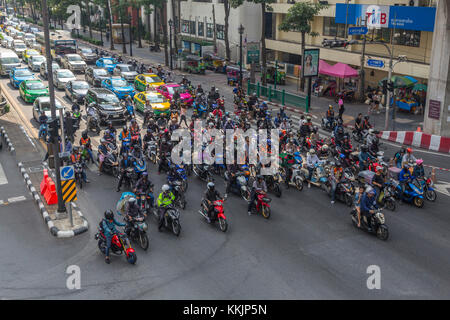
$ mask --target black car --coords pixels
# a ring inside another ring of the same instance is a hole
[[[77,80],[75,81],[70,81],[66,84],[65,89],[65,94],[71,101],[72,102],[76,102],[80,104],[84,103],[84,99],[90,86],[89,85],[86,81],[81,80]]]
[[[104,125],[107,121],[118,122],[126,122],[125,113],[125,109],[120,103],[120,101],[115,94],[111,91],[105,88],[90,88],[87,92],[85,98],[85,102],[86,112],[87,114],[87,107],[92,104],[92,105],[97,111],[100,118],[100,125]]]
[[[87,67],[85,71],[85,80],[94,87],[101,87],[101,82],[105,79],[109,78],[111,76],[110,75],[106,69],[95,67]]]
[[[95,53],[91,48],[84,47],[80,47],[79,49],[78,47],[78,53],[86,63],[87,64],[95,64],[95,63],[98,58],[98,57]]]

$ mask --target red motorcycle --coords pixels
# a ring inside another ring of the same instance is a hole
[[[260,213],[265,219],[269,219],[271,214],[270,205],[271,199],[267,196],[265,192],[261,191],[257,191],[257,196],[255,201],[256,205],[252,207],[252,211],[255,213]]]
[[[223,203],[224,203],[225,198],[223,199],[214,201],[213,203],[214,209],[214,213],[211,220],[211,223],[217,221],[218,221],[220,230],[223,232],[226,232],[228,226],[226,217],[224,213]],[[208,217],[206,204],[202,203],[202,208],[199,212],[205,219]]]
[[[111,241],[111,245],[110,249],[114,254],[119,255],[125,253],[127,261],[131,264],[135,264],[137,259],[135,251],[131,246],[130,242],[125,233],[120,235],[114,234]],[[104,254],[106,254],[106,246],[107,248],[106,238],[102,230],[99,227],[98,231],[100,231],[95,235],[95,239],[98,240],[98,247],[100,251]]]

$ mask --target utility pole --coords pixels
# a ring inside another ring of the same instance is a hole
[[[110,38],[110,50],[114,50],[113,38],[112,23],[112,18],[113,20],[111,5],[110,0],[108,0],[107,3],[109,15],[109,20]]]
[[[130,47],[130,56],[133,56],[132,49],[132,44],[133,40],[132,33],[132,17],[130,14],[129,19],[129,31]]]
[[[364,102],[364,97],[365,77],[365,72],[364,68],[365,58],[366,38],[366,35],[363,35],[363,39],[361,56],[360,69],[359,88],[359,93],[361,102]],[[366,26],[366,19],[361,19],[361,26]]]
[[[213,3],[212,7],[213,23],[213,29],[214,53],[217,54],[217,46],[216,29],[216,25],[215,12],[215,8]]]
[[[389,64],[388,82],[391,82],[393,65],[393,40],[395,36],[395,23],[394,26],[391,38],[391,48],[390,48],[386,45],[384,46],[388,49],[390,57]],[[386,106],[385,125],[385,129],[387,132],[388,128],[389,119],[390,99],[390,92],[388,89],[386,96]],[[393,112],[393,131],[395,131],[395,117],[394,110],[395,112],[395,107],[394,105]],[[395,20],[397,24],[397,22],[396,15],[395,16]]]
[[[56,113],[55,98],[55,93],[53,81],[52,70],[52,61],[50,48],[49,29],[48,13],[47,4],[47,0],[42,0],[42,7],[43,23],[45,43],[46,58],[47,62],[48,74],[48,79],[50,102],[51,113],[52,119],[57,119]],[[53,143],[54,157],[56,176],[56,186],[58,201],[58,212],[62,213],[66,211],[66,208],[62,196],[60,172],[60,168],[59,147],[58,138],[51,143]],[[63,123],[61,123],[61,128],[63,128]],[[65,144],[65,141],[62,141],[63,145]],[[64,134],[63,129],[61,134]]]

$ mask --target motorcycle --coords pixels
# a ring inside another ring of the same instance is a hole
[[[365,216],[361,214],[361,226],[360,228],[366,231],[376,235],[380,240],[387,240],[389,236],[388,228],[385,224],[385,218],[383,214],[379,208],[375,214],[371,214],[370,221],[368,222]],[[357,213],[356,209],[353,209],[350,214],[351,214],[352,224],[358,228],[358,220]],[[369,232],[369,224],[371,229]]]
[[[140,247],[144,250],[147,250],[149,246],[149,240],[147,234],[148,226],[143,216],[139,216],[139,217],[133,219],[129,224],[130,227],[128,231],[128,235],[131,240],[138,242]]]
[[[96,113],[92,115],[88,115],[87,120],[87,129],[97,133],[98,134],[100,134],[101,129],[99,123],[99,117],[97,113]]]
[[[81,190],[83,186],[83,176],[84,166],[84,162],[79,161],[74,164],[74,167],[75,179],[77,186],[78,184]]]
[[[210,168],[210,165],[204,164],[195,164],[197,165],[193,165],[193,172],[197,177],[203,181],[208,182],[214,181]]]
[[[327,178],[329,174],[329,168],[328,166],[324,166],[324,161],[319,161],[315,166],[313,173],[309,182],[314,185],[321,188],[329,194],[330,190],[331,186],[330,186]],[[302,168],[303,173],[306,178],[309,174],[308,170],[306,168]]]
[[[156,141],[152,140],[148,142],[147,151],[147,159],[153,163],[156,164],[157,162],[157,146]]]
[[[131,264],[135,264],[137,260],[137,256],[134,249],[132,248],[130,243],[126,235],[122,234],[119,236],[115,233],[112,238],[110,250],[115,254],[120,255],[124,253],[128,262]],[[106,254],[106,249],[107,245],[106,238],[100,226],[98,232],[95,236],[95,240],[98,240],[98,247],[100,251],[104,254]]]
[[[433,187],[434,184],[430,177],[427,178],[423,177],[417,179],[422,187],[424,191],[425,197],[428,201],[434,202],[436,200],[437,196],[437,194],[434,188]]]
[[[395,194],[395,188],[393,188],[392,184],[386,186],[377,198],[377,203],[378,205],[391,211],[395,211],[396,207]]]
[[[186,207],[187,202],[185,198],[184,191],[182,187],[182,183],[180,180],[177,180],[169,182],[169,184],[173,193],[174,193],[175,198],[174,203],[179,207],[184,210]]]
[[[39,139],[43,139],[45,141],[47,140],[48,130],[48,126],[46,123],[42,125],[42,128],[41,133],[39,137]]]
[[[166,209],[166,211],[164,215],[163,221],[158,221],[159,226],[163,226],[167,229],[169,229],[177,236],[179,236],[181,229],[180,220],[179,222],[180,214],[178,209],[176,209],[171,203]],[[158,210],[154,209],[153,212],[156,218],[159,220]]]
[[[222,232],[226,232],[228,227],[228,225],[226,217],[224,213],[223,204],[226,198],[223,199],[214,201],[213,204],[214,209],[213,210],[213,214],[211,219],[211,223],[215,222],[216,220],[219,224],[219,227]],[[207,212],[207,208],[204,202],[202,200],[201,209],[199,212],[206,220],[208,216]]]
[[[140,201],[140,209],[147,214],[150,212],[150,208],[154,208],[154,204],[152,200],[151,194],[139,193],[137,196],[137,197]]]
[[[230,190],[234,193],[240,196],[246,201],[250,201],[250,192],[248,186],[248,180],[244,174],[243,172],[240,172],[236,173],[236,182],[232,184]],[[227,171],[225,174],[225,178],[228,182],[229,178],[229,174]]]
[[[354,189],[353,185],[352,185],[351,181],[350,181],[346,179],[342,179],[344,180],[337,184],[336,189],[335,196],[336,200],[338,200],[344,203],[348,206],[351,207],[353,203]],[[331,194],[331,188],[330,190],[330,196]]]
[[[261,191],[257,191],[256,200],[255,199],[255,204],[252,208],[252,213],[260,213],[265,219],[269,219],[271,214],[270,205],[271,200],[270,198],[266,196],[266,193]]]
[[[404,193],[403,201],[409,203],[413,203],[416,207],[421,208],[424,206],[424,196],[423,198],[424,191],[417,179],[413,179],[407,182],[407,186]],[[401,184],[392,179],[392,184],[395,188],[395,197],[398,199],[402,199],[402,189]]]
[[[328,120],[326,117],[325,117],[321,119],[321,128],[324,130],[331,131],[335,130],[334,129],[337,125],[337,119],[335,118],[334,117],[330,124]]]
[[[194,100],[193,107],[193,108],[199,117],[204,119],[205,118],[206,118],[207,113],[207,109],[206,105],[202,104],[203,103],[199,103],[195,101]]]
[[[112,150],[114,151],[109,152],[105,157],[102,168],[102,171],[107,173],[112,174],[113,177],[118,177],[119,175],[119,167],[117,155],[117,150]],[[96,160],[99,161],[99,159]],[[111,143],[110,146],[112,145]]]
[[[265,180],[268,190],[273,191],[273,192],[276,196],[277,197],[281,197],[282,193],[281,187],[280,186],[280,182],[278,182],[282,180],[281,176],[280,178],[280,173],[275,174],[277,175],[266,175],[264,176]]]
[[[151,45],[150,47],[150,51],[153,52],[160,52],[161,50],[159,44],[154,44],[156,45]]]

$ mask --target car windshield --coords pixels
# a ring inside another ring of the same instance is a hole
[[[40,102],[40,107],[41,111],[50,111],[50,102],[49,100],[45,100],[45,101]],[[55,100],[55,104],[56,108],[61,109],[62,109],[61,103],[60,105],[59,102]]]
[[[119,99],[115,96],[117,95],[109,94],[104,94],[99,96],[99,100],[100,104],[117,104],[119,103]]]
[[[95,69],[94,71],[94,75],[99,76],[104,76],[108,75],[108,72],[106,70],[102,69]]]
[[[68,56],[68,60],[71,61],[82,61],[82,58],[79,56]]]
[[[106,59],[104,59],[103,62],[105,65],[108,64],[114,64],[112,60]]]
[[[34,75],[27,69],[23,69],[21,70],[16,70],[15,74],[16,76],[17,77],[21,77],[30,76]]]
[[[25,49],[26,47],[26,45],[24,44],[15,44],[15,48],[18,49]]]
[[[43,62],[45,61],[45,57],[41,56],[36,56],[32,58],[32,62]]]
[[[38,55],[40,54],[36,51],[32,50],[29,51],[27,51],[27,55],[31,56]]]
[[[146,76],[146,81],[149,83],[158,83],[163,81],[157,76]]]
[[[151,103],[163,103],[167,101],[163,96],[157,95],[147,95],[145,99]]]
[[[46,88],[44,84],[41,82],[30,82],[26,83],[26,85],[27,89],[32,90],[39,90],[44,89]]]
[[[3,57],[5,58],[1,58],[0,61],[1,64],[13,64],[20,63],[20,62],[19,58],[15,57]]]
[[[113,79],[112,81],[111,79],[112,86],[115,87],[125,87],[129,86],[128,84],[125,80],[119,79]]]
[[[121,66],[119,67],[122,73],[123,72],[128,72],[135,71],[133,67],[134,66]]]
[[[74,78],[74,76],[72,72],[68,70],[63,71],[57,73],[58,78]]]
[[[35,36],[31,34],[27,34],[26,36],[25,34],[25,39],[34,39],[35,37]]]
[[[81,81],[79,82],[73,82],[72,85],[73,89],[89,89],[89,86],[87,82]]]
[[[186,88],[179,86],[177,87],[167,87],[167,88],[169,92],[169,93],[173,95],[175,91],[179,92],[180,94],[185,93],[187,92]]]
[[[81,48],[81,52],[85,54],[89,54],[93,53],[92,49],[87,48],[83,48],[82,50]]]

